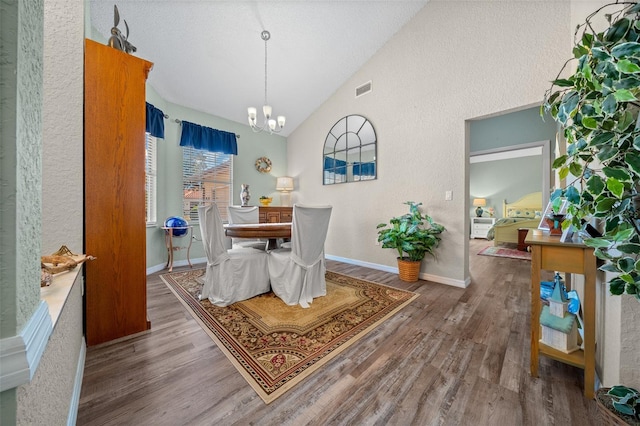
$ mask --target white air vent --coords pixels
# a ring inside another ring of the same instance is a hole
[[[371,92],[372,88],[372,82],[370,81],[360,86],[355,89],[355,97],[357,98],[370,92]]]

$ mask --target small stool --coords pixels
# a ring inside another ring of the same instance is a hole
[[[529,251],[529,246],[525,242],[526,237],[529,230],[528,228],[518,228],[518,240],[517,249],[521,251]]]

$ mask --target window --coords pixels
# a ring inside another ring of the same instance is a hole
[[[157,218],[156,198],[157,188],[157,138],[146,132],[145,145],[145,195],[146,217],[146,223],[148,227],[156,224]]]
[[[232,203],[232,154],[215,153],[190,147],[183,147],[183,215],[190,223],[198,221],[197,207],[215,202],[224,222],[228,220],[227,206]]]

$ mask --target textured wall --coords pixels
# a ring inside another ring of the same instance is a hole
[[[35,375],[30,383],[19,387],[17,391],[17,425],[66,425],[74,388],[79,354],[83,344],[82,323],[82,278],[80,274],[71,290],[64,308],[59,318]]]
[[[83,87],[84,13],[83,0],[50,1],[46,1],[44,52],[43,165],[42,202],[42,254],[50,254],[59,249],[61,245],[67,245],[74,253],[81,253],[83,248]]]
[[[376,225],[405,211],[404,200],[422,201],[427,212],[447,227],[436,261],[428,259],[422,266],[423,272],[458,281],[468,278],[468,171],[467,164],[468,146],[465,120],[540,103],[550,80],[555,76],[571,51],[568,2],[431,1],[370,60],[288,138],[289,173],[297,179],[299,189],[293,195],[297,201],[315,204],[330,204],[334,206],[326,247],[327,254],[395,267],[395,253],[375,245]],[[362,114],[372,121],[378,136],[378,180],[329,186],[322,186],[321,154],[325,136],[333,124],[341,117],[354,113]],[[354,87],[372,79],[373,92],[354,99]],[[445,201],[445,190],[453,191],[453,201]]]
[[[15,139],[16,147],[15,169],[16,175],[15,200],[16,204],[15,218],[16,234],[15,250],[16,256],[16,332],[20,331],[34,312],[40,299],[40,269],[41,201],[42,95],[42,82],[43,0],[36,0],[27,2],[19,2],[19,13],[17,76],[16,129]]]
[[[640,388],[640,358],[640,345],[638,337],[640,334],[640,303],[635,297],[628,295],[624,295],[621,304],[623,315],[621,319],[621,329],[620,352],[621,356],[620,365],[620,376],[622,383],[637,389]]]

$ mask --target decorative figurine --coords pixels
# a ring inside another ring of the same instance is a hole
[[[540,341],[545,344],[566,353],[570,353],[578,349],[578,333],[577,328],[576,315],[570,312],[568,308],[569,304],[569,300],[565,292],[564,285],[558,273],[555,274],[553,293],[549,298],[549,306],[544,305],[540,317],[540,323],[542,331]]]
[[[121,32],[117,27],[119,23],[120,19],[118,8],[114,4],[114,25],[111,30],[111,36],[108,41],[108,46],[115,48],[115,49],[123,51],[127,53],[135,52],[138,49],[128,41],[129,32],[129,28],[126,20],[123,20],[126,28],[126,36],[123,36]]]

